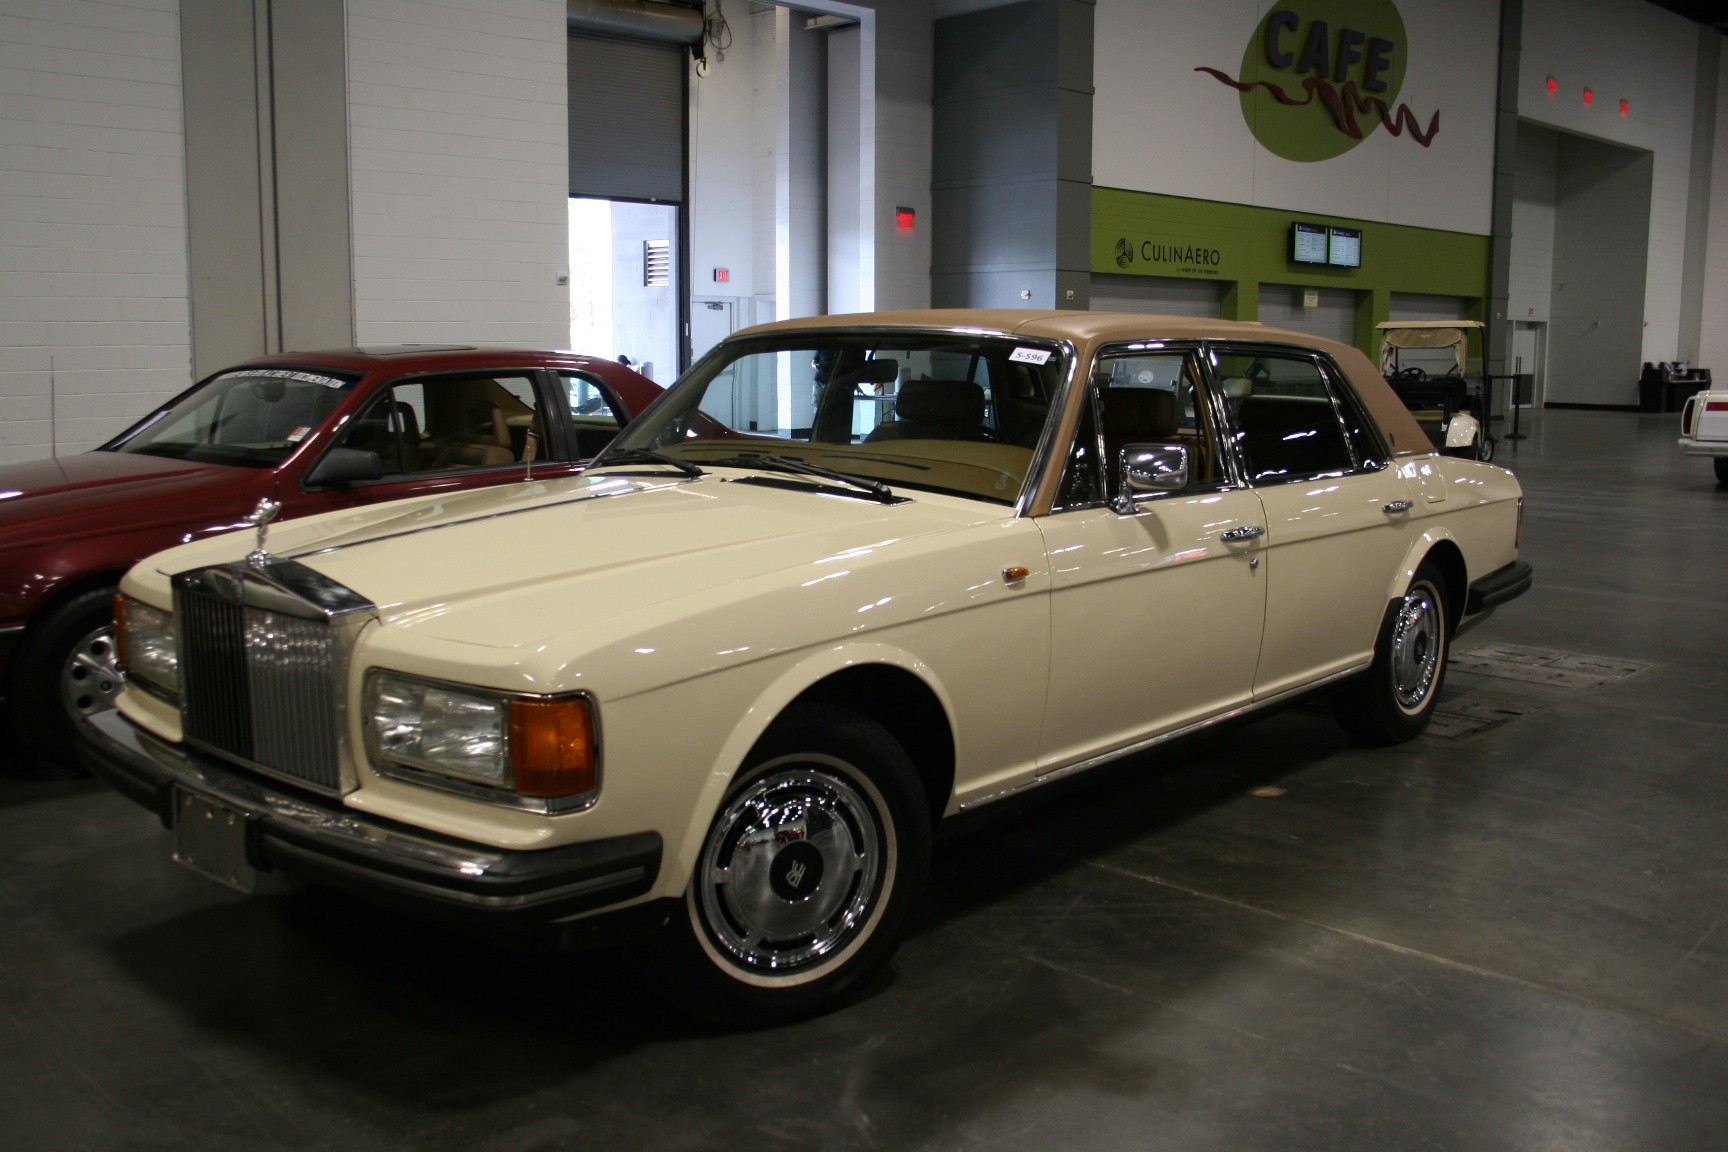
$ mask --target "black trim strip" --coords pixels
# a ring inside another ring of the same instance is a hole
[[[1533,582],[1533,569],[1527,562],[1515,561],[1471,583],[1466,602],[1465,615],[1474,615],[1514,599],[1529,590]]]

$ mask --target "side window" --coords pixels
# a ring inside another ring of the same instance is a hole
[[[1368,414],[1366,407],[1342,373],[1329,362],[1326,366],[1326,375],[1339,399],[1339,410],[1344,419],[1346,434],[1358,468],[1365,471],[1376,471],[1390,463],[1390,453]]]
[[[1356,467],[1334,393],[1315,358],[1294,354],[1224,351],[1218,359],[1219,373],[1235,427],[1234,438],[1241,450],[1249,481],[1256,484],[1271,484],[1318,475],[1350,472]]]
[[[543,457],[545,438],[532,379],[519,375],[444,376],[393,384],[372,401],[351,424],[341,444],[346,447],[377,452],[388,476],[458,469],[496,467]]]
[[[1119,491],[1123,479],[1119,476],[1121,449],[1129,444],[1182,445],[1188,448],[1190,487],[1200,487],[1223,479],[1218,441],[1207,404],[1198,360],[1194,352],[1105,352],[1097,362],[1091,379],[1102,423],[1103,457],[1098,459],[1098,424],[1089,405],[1084,412],[1059,495],[1059,503],[1069,507],[1102,502],[1110,491]]]
[[[590,459],[606,446],[628,420],[625,411],[610,391],[591,378],[574,372],[559,372],[559,379],[567,401],[576,442],[575,451],[578,459]]]
[[[1076,429],[1074,443],[1068,458],[1054,505],[1057,509],[1096,506],[1106,501],[1102,462],[1099,456],[1097,429],[1092,396],[1088,393]]]
[[[1100,359],[1093,378],[1099,391],[1106,464],[1113,485],[1119,484],[1120,450],[1128,444],[1179,444],[1188,448],[1190,486],[1201,486],[1222,479],[1215,437],[1206,403],[1197,354],[1189,352],[1107,354]]]

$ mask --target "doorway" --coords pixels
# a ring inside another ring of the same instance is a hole
[[[1546,323],[1539,321],[1514,321],[1511,354],[1508,361],[1508,369],[1511,373],[1528,375],[1531,379],[1519,398],[1521,407],[1542,407],[1545,389]]]
[[[569,198],[570,346],[573,351],[619,360],[661,385],[669,384],[679,372],[679,206],[582,197]]]

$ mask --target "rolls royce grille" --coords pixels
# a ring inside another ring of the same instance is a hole
[[[327,625],[225,600],[183,586],[175,590],[180,644],[183,720],[186,738],[196,745],[255,768],[332,793],[340,791],[341,707],[344,655],[334,629]]]

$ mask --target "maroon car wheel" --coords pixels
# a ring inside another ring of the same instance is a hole
[[[114,587],[102,584],[77,593],[53,606],[35,622],[12,657],[6,688],[6,709],[11,724],[28,757],[19,767],[36,775],[85,775],[76,754],[77,726],[90,716],[112,708],[120,686],[112,633]]]

